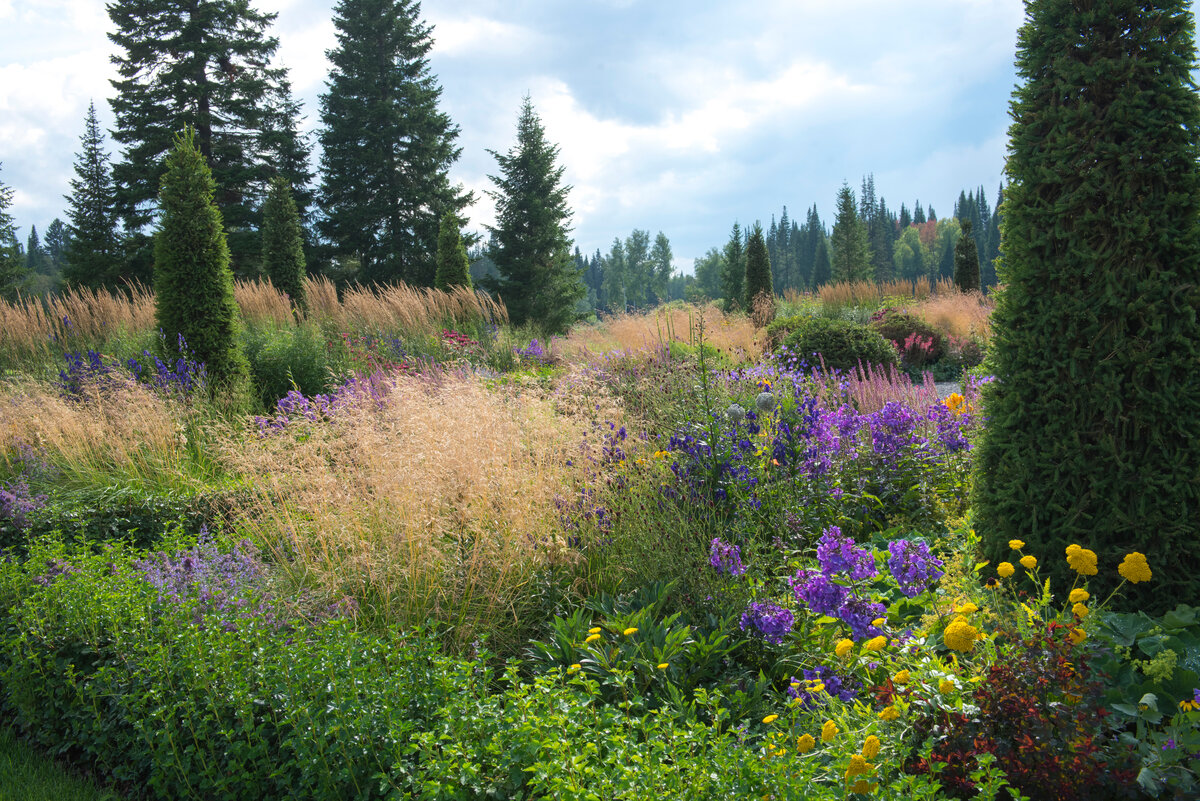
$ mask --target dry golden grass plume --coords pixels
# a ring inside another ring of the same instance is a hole
[[[414,288],[402,284],[377,287],[353,287],[346,290],[339,303],[335,288],[325,277],[307,280],[306,291],[309,302],[309,316],[333,324],[342,330],[355,329],[394,330],[398,328],[413,332],[436,333],[441,327],[458,321],[483,320],[499,324],[508,320],[507,311],[503,304],[482,292],[462,287],[446,291],[429,288]]]
[[[575,359],[586,359],[593,355],[618,350],[630,352],[658,348],[674,341],[694,345],[699,342],[702,328],[705,342],[728,355],[736,362],[758,358],[763,350],[753,323],[746,315],[726,315],[714,303],[703,307],[673,305],[644,312],[620,314],[607,318],[599,325],[575,326],[559,347],[565,357]]]
[[[228,460],[260,487],[256,504],[243,522],[282,554],[294,558],[293,569],[335,598],[348,593],[386,620],[417,623],[430,617],[455,626],[454,640],[465,647],[483,625],[493,629],[514,624],[526,583],[537,569],[568,558],[555,499],[569,497],[583,469],[568,464],[588,427],[585,420],[557,415],[551,401],[518,388],[490,391],[476,378],[449,373],[436,378],[402,376],[389,380],[382,403],[370,398],[340,412],[328,423],[295,422],[284,431],[247,443],[229,442]]]
[[[127,291],[114,292],[84,288],[74,288],[47,298],[19,298],[12,302],[0,300],[0,353],[17,360],[39,360],[52,357],[52,353],[73,342],[82,343],[84,347],[98,344],[122,331],[133,332],[154,328],[154,300],[152,292],[142,284],[128,285]]]
[[[909,308],[936,328],[960,338],[975,336],[988,340],[991,336],[990,315],[994,305],[993,296],[986,296],[977,291],[963,293],[956,290],[937,293],[914,304]]]
[[[270,322],[280,325],[290,324],[293,320],[292,305],[285,293],[275,288],[269,278],[261,280],[240,280],[235,283],[234,292],[236,302],[240,309],[243,317],[247,322],[258,323]]]

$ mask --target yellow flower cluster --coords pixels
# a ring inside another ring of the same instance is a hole
[[[947,694],[953,692],[956,687],[953,681],[946,679],[942,679],[939,683],[938,688],[940,693]]]
[[[1025,567],[1028,570],[1033,570],[1037,564],[1037,560],[1035,556],[1030,555],[1026,555],[1019,560],[1021,565]]]
[[[1000,577],[1005,578],[1011,577],[1014,573],[1015,569],[1013,565],[1006,561],[1002,561],[997,566],[997,573]]]
[[[806,733],[797,739],[796,748],[797,752],[801,754],[807,753],[815,747],[816,741],[812,735]]]
[[[1138,551],[1126,555],[1118,568],[1119,575],[1133,583],[1148,581],[1152,578],[1152,573],[1144,555]]]
[[[962,394],[958,393],[952,393],[942,402],[953,414],[960,415],[968,412],[970,408]]]
[[[910,673],[907,669],[897,672],[893,678],[893,682],[898,685],[906,685],[910,680]]]
[[[887,638],[884,636],[878,636],[866,642],[864,646],[867,650],[875,652],[881,651],[887,644]]]
[[[850,757],[850,763],[847,767],[845,774],[845,778],[849,779],[858,776],[870,774],[874,769],[874,765],[868,762],[862,755],[855,754]]]
[[[1072,606],[1072,611],[1075,616],[1080,619],[1086,617],[1089,612],[1088,607],[1079,601]]]
[[[1081,603],[1086,601],[1090,598],[1090,594],[1086,589],[1080,588],[1076,588],[1071,591],[1069,597],[1069,602],[1073,603]]]
[[[879,712],[879,716],[882,720],[889,721],[894,721],[900,717],[900,713],[895,705],[890,705]]]
[[[1021,550],[1025,546],[1025,542],[1019,539],[1014,539],[1009,541],[1008,546],[1013,550]]]
[[[854,644],[852,640],[848,639],[842,639],[835,645],[835,654],[840,658],[844,658],[852,651]]]
[[[1065,549],[1068,563],[1071,568],[1081,575],[1088,576],[1098,575],[1096,552],[1083,548],[1077,544],[1072,544]]]
[[[770,714],[763,718],[763,724],[769,724],[773,722],[778,719],[779,715],[775,714]]]
[[[865,739],[862,751],[863,757],[869,760],[877,757],[881,747],[881,743],[878,737],[874,735],[870,735]]]
[[[636,633],[639,630],[635,627],[631,627],[624,630],[623,633],[626,636],[630,636]]]
[[[834,739],[837,735],[838,729],[835,723],[831,720],[827,720],[822,727],[821,738],[822,742],[828,742]]]
[[[952,650],[963,652],[970,652],[973,648],[974,642],[982,637],[981,632],[975,627],[969,624],[966,619],[960,616],[951,622],[946,628],[943,634],[943,640],[946,646]]]

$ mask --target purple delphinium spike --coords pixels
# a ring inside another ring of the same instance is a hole
[[[727,574],[731,576],[742,576],[746,571],[740,556],[740,549],[738,545],[724,543],[719,537],[714,537],[710,544],[710,565],[720,574]]]

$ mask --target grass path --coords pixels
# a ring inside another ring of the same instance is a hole
[[[70,775],[51,759],[37,752],[18,739],[10,729],[3,727],[0,731],[0,801],[120,801],[120,797],[110,790],[101,790],[92,782]]]

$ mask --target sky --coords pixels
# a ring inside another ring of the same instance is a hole
[[[692,0],[424,0],[420,14],[433,28],[432,70],[442,86],[442,108],[460,128],[461,155],[450,177],[476,193],[468,228],[478,231],[495,220],[488,175],[498,172],[491,150],[505,152],[513,146],[521,100],[528,93],[571,185],[573,238],[587,254],[638,228],[669,236],[678,268],[690,271],[692,259],[727,241],[733,222],[769,224],[785,205],[793,218],[815,203],[827,227],[832,225],[836,193],[845,181],[857,192],[867,173],[892,210],[918,202],[948,216],[961,190],[984,186],[991,204],[1003,177],[1016,34],[1025,14],[1022,0],[762,0],[753,4]],[[112,129],[110,24],[102,0],[0,0],[0,182],[14,189],[13,213],[23,241],[32,223],[41,233],[55,216],[63,218],[89,101],[95,100],[102,126]],[[335,45],[331,0],[251,0],[258,9],[277,13],[278,54],[304,107],[306,131],[316,130],[328,66],[324,53]]]

